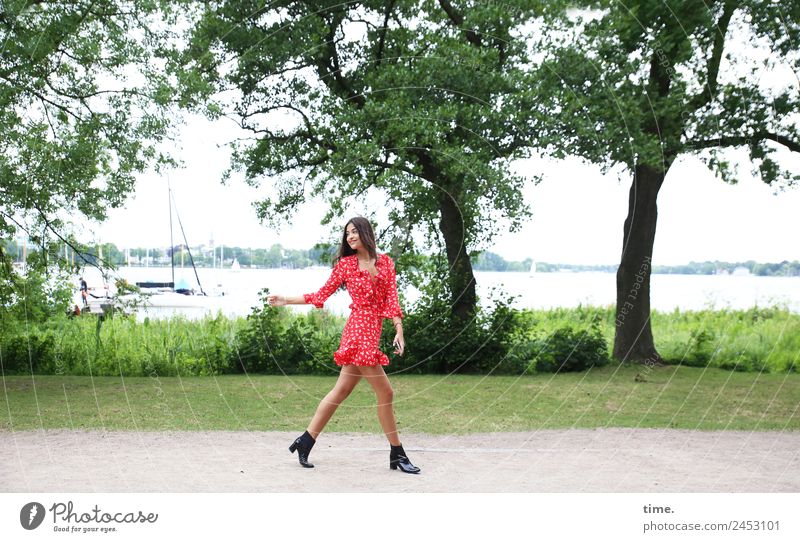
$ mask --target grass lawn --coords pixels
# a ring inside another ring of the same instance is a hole
[[[800,430],[800,374],[763,374],[674,366],[650,369],[615,365],[581,373],[525,376],[411,375],[389,375],[395,390],[395,407],[400,431],[456,434],[562,428],[635,427],[701,429]],[[206,377],[100,377],[28,375],[3,377],[3,413],[0,417],[0,430],[29,430],[43,428],[83,428],[115,430],[278,430],[301,431],[306,427],[318,403],[335,383],[335,377],[262,375]],[[367,381],[362,381],[326,427],[326,431],[382,432],[376,414],[374,395]]]

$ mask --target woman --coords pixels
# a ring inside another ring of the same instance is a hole
[[[390,444],[390,469],[399,469],[403,472],[417,474],[421,470],[410,462],[404,451],[398,435],[392,404],[393,390],[382,366],[389,364],[389,359],[379,348],[383,318],[392,319],[397,334],[393,342],[396,354],[402,355],[404,350],[402,319],[403,315],[398,298],[394,262],[387,254],[377,254],[373,230],[368,220],[361,216],[347,221],[335,265],[329,279],[318,292],[292,297],[277,295],[268,296],[268,303],[273,306],[310,303],[322,309],[324,301],[344,283],[353,301],[349,307],[352,311],[344,328],[339,348],[334,354],[334,362],[342,368],[335,386],[320,403],[306,431],[292,443],[289,450],[298,452],[299,463],[304,467],[313,467],[307,458],[318,436],[337,408],[349,395],[363,376],[367,378],[376,393],[378,417]]]

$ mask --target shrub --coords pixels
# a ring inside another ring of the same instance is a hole
[[[2,354],[3,371],[7,374],[23,374],[28,373],[47,374],[54,370],[56,357],[54,332],[48,329],[42,329],[32,324],[25,330],[19,330],[16,334],[7,336],[0,346],[0,354]]]
[[[714,345],[715,337],[714,333],[704,329],[697,329],[691,331],[690,338],[689,347],[684,361],[684,365],[699,367],[704,367],[708,365],[714,353]]]
[[[261,292],[261,302],[246,319],[246,323],[237,334],[232,366],[239,372],[257,372],[275,374],[330,374],[333,369],[333,353],[337,348],[344,324],[344,320],[324,310],[313,310],[306,314],[295,315],[286,307],[271,307],[266,300],[269,290],[264,288]]]
[[[533,361],[533,365],[536,372],[560,372],[581,371],[594,367],[606,365],[609,361],[608,346],[598,323],[594,322],[588,328],[582,329],[571,327],[560,327],[548,335],[539,337],[536,342],[538,349]]]
[[[393,372],[440,373],[518,374],[525,370],[527,363],[523,363],[512,353],[518,331],[517,311],[510,308],[513,298],[505,298],[499,290],[492,291],[485,306],[479,302],[476,312],[465,320],[454,320],[451,315],[449,292],[441,286],[447,282],[446,265],[431,258],[425,273],[418,275],[417,287],[421,294],[418,300],[406,310],[404,321],[405,336],[408,346],[404,356],[391,356]],[[390,353],[394,334],[388,322],[384,331],[382,349]]]

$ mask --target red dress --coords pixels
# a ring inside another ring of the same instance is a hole
[[[349,307],[352,311],[343,330],[339,348],[333,355],[336,365],[361,365],[372,366],[389,364],[389,359],[379,348],[383,318],[403,317],[397,293],[395,268],[393,260],[387,254],[379,254],[376,264],[377,276],[373,278],[368,270],[359,270],[356,254],[340,258],[325,285],[318,292],[302,294],[306,302],[322,309],[325,300],[344,282],[352,300]]]

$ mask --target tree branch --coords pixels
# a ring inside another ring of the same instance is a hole
[[[84,256],[89,254],[85,253],[76,247],[59,233],[53,226],[42,209],[34,202],[33,205],[42,220],[45,224],[47,230],[51,231],[54,235],[72,249],[84,262],[97,268],[101,273],[104,279],[107,279],[107,274],[104,268],[103,268],[95,263],[99,261],[108,268],[113,269],[113,265],[108,261],[97,256],[94,256],[94,262],[91,261]]]
[[[718,77],[721,59],[723,51],[728,28],[731,19],[738,6],[737,0],[726,0],[723,7],[723,11],[718,22],[715,26],[714,37],[714,41],[711,55],[707,62],[706,75],[706,84],[702,90],[690,100],[693,109],[697,110],[710,103],[713,99],[718,87]]]
[[[93,92],[82,94],[73,94],[53,86],[49,81],[46,81],[47,86],[56,94],[62,97],[78,100],[82,102],[90,98],[105,94],[118,94],[128,96],[137,96],[145,98],[152,98],[146,94],[133,89],[122,89],[114,90],[110,89],[106,90],[97,90]]]
[[[71,116],[78,121],[83,121],[84,119],[78,114],[74,112],[68,107],[64,105],[57,102],[53,101],[41,94],[34,90],[30,88],[24,88],[25,91],[29,92],[43,102],[51,105]]]
[[[454,25],[460,29],[461,28],[465,17],[453,7],[449,0],[439,0],[440,5]],[[479,47],[482,46],[482,35],[478,32],[472,29],[467,29],[465,32],[465,38],[471,43]]]
[[[80,103],[83,108],[87,110],[90,117],[94,117],[95,113],[88,104],[86,99],[81,98],[73,96],[63,95],[55,88],[47,78],[44,78],[43,81],[46,86],[58,96],[64,98],[68,98],[73,99]],[[80,120],[83,120],[82,116]]]
[[[730,147],[746,145],[750,145],[754,142],[758,142],[768,140],[773,141],[782,145],[794,152],[800,152],[800,142],[793,140],[788,137],[779,134],[763,131],[749,135],[737,136],[723,136],[713,139],[687,142],[686,147],[690,149],[697,150],[716,147]]]
[[[376,53],[375,67],[380,66],[383,56],[386,34],[388,29],[388,25],[392,10],[395,4],[395,0],[390,0],[387,4],[383,24],[379,31],[379,38]]]
[[[271,77],[285,74],[294,71],[299,71],[306,68],[310,68],[315,67],[313,63],[304,63],[297,63],[288,67],[267,73],[261,78],[257,81],[259,82],[263,81]]]
[[[326,17],[322,16],[328,27],[328,33],[325,38],[325,48],[327,55],[319,60],[317,64],[321,79],[329,88],[347,100],[353,102],[359,109],[363,108],[366,103],[365,97],[361,94],[354,91],[351,84],[343,75],[340,66],[338,52],[336,46],[336,32],[343,18],[341,15],[336,15],[329,21]]]
[[[240,120],[239,124],[241,128],[246,129],[255,133],[263,133],[268,135],[271,140],[276,141],[289,141],[301,137],[310,141],[320,147],[328,149],[335,152],[338,148],[335,143],[320,138],[314,132],[313,126],[310,119],[304,111],[297,107],[291,104],[278,104],[266,107],[252,111],[239,113]],[[301,116],[306,127],[306,131],[298,131],[284,135],[276,135],[267,129],[259,129],[245,124],[246,119],[261,114],[265,114],[280,109],[288,109],[296,112]]]
[[[503,158],[508,158],[515,152],[520,149],[527,147],[532,146],[531,142],[525,139],[520,139],[516,133],[508,144],[495,146],[496,156]]]

